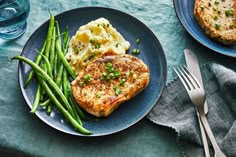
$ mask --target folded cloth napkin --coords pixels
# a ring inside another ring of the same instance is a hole
[[[233,71],[221,65],[214,63],[205,65],[201,70],[204,86],[206,92],[209,111],[207,117],[210,126],[213,132],[220,147],[227,157],[236,157],[236,95],[236,73]],[[195,109],[188,95],[183,86],[178,78],[177,78],[169,84],[168,84],[163,93],[159,101],[148,115],[148,118],[155,123],[161,125],[169,127],[174,129],[177,133],[177,143],[183,156],[198,157],[204,157],[204,152],[202,144],[198,121]],[[211,154],[214,153],[212,148],[210,146]]]

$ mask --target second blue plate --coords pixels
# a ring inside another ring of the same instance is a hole
[[[179,20],[188,33],[199,42],[203,45],[214,51],[222,54],[225,55],[233,57],[236,57],[236,46],[227,46],[219,43],[209,38],[204,32],[198,24],[193,15],[194,9],[194,0],[173,0],[174,5],[177,16],[179,19]]]

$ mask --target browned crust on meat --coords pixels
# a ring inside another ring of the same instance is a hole
[[[235,5],[235,0],[195,0],[194,11],[194,17],[201,27],[209,37],[214,39],[221,43],[229,45],[234,44],[236,43],[236,25],[235,16],[236,14],[235,9],[236,3]],[[231,10],[233,11],[233,15],[226,15],[227,10]]]
[[[109,115],[122,103],[130,99],[136,95],[141,91],[148,85],[149,81],[149,70],[147,66],[143,62],[143,61],[133,56],[125,54],[126,55],[119,55],[105,56],[101,58],[98,58],[90,62],[84,70],[80,72],[76,79],[71,83],[72,89],[73,94],[75,99],[79,105],[81,107],[89,113],[95,116],[100,117],[105,117]],[[120,72],[119,78],[112,78],[107,81],[105,79],[101,80],[102,73],[110,74],[105,67],[106,63],[112,63],[114,70]],[[81,85],[81,82],[86,82],[84,78],[86,75],[90,75],[90,81]],[[122,91],[122,92],[117,95],[114,89],[114,85]],[[121,79],[125,79],[124,85],[119,84]]]

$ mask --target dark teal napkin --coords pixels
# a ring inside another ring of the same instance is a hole
[[[213,63],[205,66],[201,69],[204,85],[207,96],[207,100],[209,108],[209,112],[207,116],[208,121],[213,132],[220,147],[225,154],[229,157],[236,157],[236,95],[235,97],[236,90],[236,73],[233,71],[225,67],[218,64]],[[179,79],[176,79],[168,85],[164,91],[160,100],[149,114],[148,117],[150,120],[159,125],[166,126],[174,129],[178,134],[177,138],[177,142],[181,151],[184,156],[189,156],[200,157],[204,156],[204,154],[199,127],[198,121],[195,110],[194,106],[191,102],[186,91],[185,90]],[[210,153],[213,153],[212,148]]]

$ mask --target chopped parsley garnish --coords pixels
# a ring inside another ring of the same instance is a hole
[[[120,44],[121,43],[118,43],[114,46],[118,47]]]
[[[74,53],[77,54],[78,54],[79,50],[78,47],[74,47]]]
[[[101,98],[101,94],[99,93],[95,93],[95,94],[97,98]]]
[[[215,14],[213,17],[214,20],[217,20],[218,18],[217,14],[216,16]]]
[[[117,96],[122,92],[117,86],[113,86],[113,88],[115,91],[115,95]]]
[[[109,76],[111,75],[107,75],[106,77],[106,81],[109,81],[111,77]]]
[[[90,39],[90,43],[93,44],[95,43],[95,40],[94,39]]]
[[[219,4],[219,0],[215,0],[215,4]]]
[[[91,76],[88,74],[84,76],[85,82],[88,83],[90,82]]]
[[[234,11],[232,10],[226,10],[225,13],[226,16],[233,16],[234,15]]]
[[[202,5],[200,6],[201,10],[204,10],[206,8],[204,7],[206,6]]]
[[[130,75],[133,75],[133,71],[131,69],[129,72]]]
[[[215,4],[215,6],[213,6],[213,8],[216,12],[218,9],[218,8]]]
[[[112,78],[116,79],[121,75],[120,71],[116,71],[115,69],[114,73],[114,77]]]
[[[115,95],[117,95],[117,96],[122,92],[120,91],[122,90],[119,89],[115,90]]]
[[[111,68],[113,66],[112,63],[108,62],[108,64],[107,62],[105,66]]]
[[[139,44],[140,43],[140,39],[138,37],[136,40],[136,44]]]
[[[220,29],[221,25],[219,24],[215,24],[215,27],[217,30]]]
[[[98,49],[100,48],[101,44],[99,43],[95,45],[95,48]]]
[[[132,54],[136,55],[140,53],[140,50],[135,48],[134,50],[133,48]]]
[[[114,72],[114,68],[112,67],[107,70],[111,73]]]
[[[120,85],[123,86],[124,86],[124,84],[126,80],[124,78],[120,80]]]
[[[109,73],[110,78],[114,78],[114,73]]]
[[[88,60],[90,60],[96,56],[95,52],[94,54],[93,52],[88,58]]]
[[[105,72],[104,71],[100,77],[100,80],[104,80],[104,78],[107,82],[108,81],[111,79],[116,79],[121,75],[120,71],[119,71],[115,69],[114,68],[112,63],[109,62],[105,64],[105,68],[108,72],[108,74]]]

